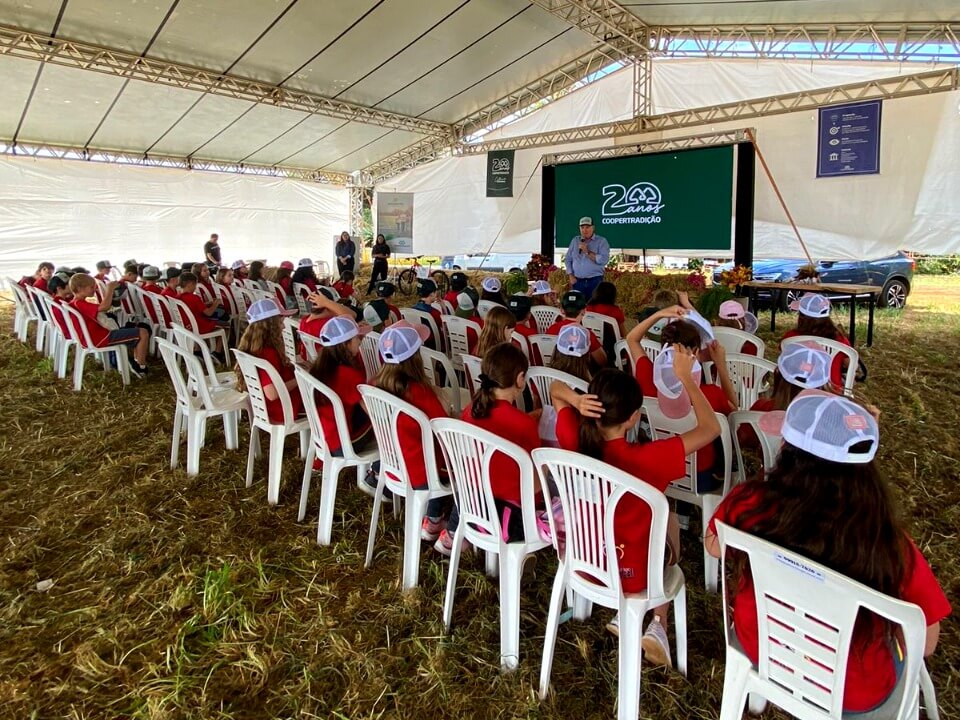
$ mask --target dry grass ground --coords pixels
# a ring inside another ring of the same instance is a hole
[[[446,564],[425,548],[420,590],[405,597],[398,589],[400,527],[389,517],[371,570],[361,566],[371,501],[344,482],[338,503],[333,546],[322,549],[314,544],[315,524],[295,522],[301,464],[288,447],[280,506],[268,508],[261,464],[253,488],[243,487],[246,438],[237,452],[224,451],[221,428],[211,424],[198,478],[168,469],[173,393],[160,364],[149,378],[122,390],[116,375],[89,370],[81,394],[53,378],[50,363],[12,339],[9,304],[1,302],[0,366],[4,376],[0,409],[0,718],[356,718],[395,717],[559,718],[612,716],[616,686],[616,643],[602,628],[609,613],[599,611],[592,622],[562,626],[553,673],[554,696],[542,705],[535,698],[545,613],[555,563],[543,556],[522,596],[521,668],[513,675],[499,674],[497,590],[469,555],[462,568],[452,635],[445,637],[440,621]],[[960,284],[922,279],[906,313],[880,313],[875,347],[863,351],[870,373],[862,394],[883,409],[881,459],[912,532],[955,603],[960,596],[957,531],[960,526],[960,420],[955,387],[960,367]],[[689,582],[690,680],[660,669],[644,671],[641,702],[643,718],[717,718],[723,673],[719,598],[703,594],[700,546],[688,535],[683,564]],[[944,718],[960,717],[960,633],[954,617],[944,623],[939,652],[930,662]],[[50,579],[53,588],[39,593],[36,582]],[[319,501],[312,496],[311,519]]]

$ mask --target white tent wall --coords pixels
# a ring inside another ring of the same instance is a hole
[[[333,261],[333,237],[348,226],[348,194],[345,188],[280,178],[67,160],[2,157],[0,161],[0,277],[32,274],[40,260],[92,269],[97,260],[107,259],[117,265],[130,258],[153,263],[203,260],[202,247],[211,232],[219,233],[224,261],[264,258],[272,264],[305,256]]]
[[[942,93],[885,102],[883,109],[880,175],[816,179],[815,174],[817,132],[815,111],[679,130],[672,135],[687,135],[748,126],[757,128],[758,142],[813,255],[820,259],[879,257],[901,248],[943,254],[960,252],[960,207],[950,200],[960,196],[960,170],[953,159],[960,156],[960,93]],[[439,254],[486,251],[502,226],[493,250],[504,252],[537,252],[540,244],[540,157],[545,154],[656,139],[650,135],[516,152],[513,198],[491,199],[485,198],[486,158],[482,156],[453,157],[419,167],[387,181],[376,189],[415,193],[414,233],[416,253]],[[823,87],[928,70],[932,66],[916,64],[683,59],[657,61],[652,79],[656,113]],[[514,123],[487,134],[484,139],[515,136],[622,119],[632,113],[632,70],[626,68],[575,92]],[[757,257],[803,256],[769,183],[757,165],[755,228]],[[566,244],[567,228],[558,233],[558,247]],[[536,174],[523,190],[533,168]]]

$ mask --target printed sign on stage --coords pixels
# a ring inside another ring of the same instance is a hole
[[[876,174],[880,172],[880,132],[882,100],[819,108],[819,124],[817,177],[826,177],[865,174]]]
[[[413,225],[414,193],[401,193],[379,192],[376,195],[377,219],[377,232],[384,235],[393,253],[406,254],[413,254]]]
[[[487,174],[486,197],[513,197],[514,150],[503,150],[501,151],[490,151],[487,155]]]

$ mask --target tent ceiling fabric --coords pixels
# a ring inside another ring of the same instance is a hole
[[[436,123],[453,124],[592,50],[599,41],[526,0],[153,0],[0,0],[0,25],[196,67]],[[234,98],[10,56],[0,55],[5,101],[0,106],[0,140],[342,172],[363,169],[429,136],[422,134]],[[920,4],[898,0],[782,0],[774,3],[743,0],[673,1],[669,0],[620,1],[648,25],[953,20],[956,16],[956,0],[926,0]]]

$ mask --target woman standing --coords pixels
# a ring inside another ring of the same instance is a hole
[[[354,271],[355,263],[356,246],[350,236],[349,232],[343,231],[335,248],[335,252],[337,263],[337,278],[345,271]]]
[[[387,279],[388,271],[388,262],[391,252],[390,246],[387,243],[383,234],[378,234],[374,245],[372,249],[373,267],[371,278],[366,291],[368,295],[372,292],[378,281]]]

